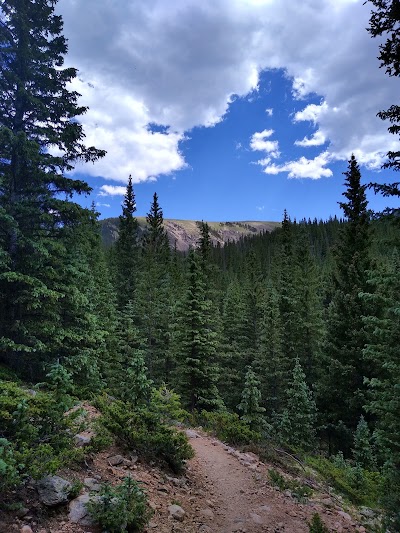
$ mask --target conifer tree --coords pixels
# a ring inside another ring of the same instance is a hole
[[[260,386],[260,382],[256,376],[256,375],[250,365],[246,371],[244,387],[242,393],[241,403],[236,407],[242,412],[241,419],[249,425],[250,429],[259,432],[266,428],[266,424],[264,414],[266,409],[260,406],[261,397]]]
[[[211,302],[206,298],[205,280],[199,256],[194,251],[190,251],[189,256],[187,291],[181,309],[181,324],[177,346],[178,373],[177,388],[180,393],[185,404],[190,410],[199,409],[211,410],[218,408],[221,404],[216,386],[217,376],[217,369],[215,364],[216,354],[216,336],[212,326]]]
[[[141,271],[138,277],[138,286],[137,303],[141,319],[141,328],[146,341],[146,363],[150,374],[159,384],[165,380],[166,357],[169,349],[168,344],[169,339],[168,330],[170,315],[170,295],[171,287],[170,264],[170,251],[167,233],[164,227],[162,210],[158,202],[157,194],[155,192],[150,210],[147,216],[147,229],[143,239],[141,263]]]
[[[360,170],[353,154],[349,162],[348,172],[344,172],[346,189],[343,194],[348,201],[340,203],[347,220],[340,235],[341,239],[336,249],[335,258],[334,294],[329,310],[327,328],[327,340],[325,348],[327,370],[325,374],[325,383],[321,384],[319,391],[319,403],[328,435],[333,440],[342,440],[338,445],[344,452],[349,450],[350,440],[345,441],[347,430],[338,432],[340,427],[347,428],[348,439],[352,438],[350,432],[355,430],[365,403],[365,392],[364,377],[370,373],[363,359],[363,350],[367,340],[363,317],[367,312],[365,301],[360,294],[368,290],[368,271],[371,265],[370,258],[370,227],[365,188],[361,183]]]
[[[4,269],[0,273],[0,336],[2,358],[12,365],[38,372],[42,362],[50,357],[51,345],[61,341],[58,323],[63,313],[64,295],[73,287],[74,281],[64,267],[68,257],[64,237],[90,213],[76,204],[61,198],[90,192],[89,186],[84,182],[66,177],[76,161],[94,161],[106,153],[83,145],[84,134],[79,118],[87,109],[78,105],[79,94],[68,89],[68,85],[76,76],[75,68],[63,68],[64,56],[67,51],[67,43],[62,34],[62,19],[54,13],[56,1],[4,0],[0,4],[2,22],[0,26],[0,90],[1,96],[0,117],[0,247]]]
[[[353,457],[356,463],[362,467],[370,470],[375,467],[375,459],[371,442],[371,434],[367,423],[363,415],[361,416],[354,435],[354,440]]]
[[[371,284],[375,290],[364,294],[364,298],[372,299],[378,312],[368,315],[363,319],[370,334],[364,350],[365,361],[374,369],[367,381],[369,392],[366,405],[367,411],[373,414],[376,419],[376,427],[374,433],[381,462],[385,463],[385,469],[386,489],[384,495],[384,503],[396,529],[400,528],[400,416],[400,396],[399,392],[400,374],[400,283],[399,275],[400,265],[399,249],[395,249],[389,262],[371,276]]]
[[[269,416],[282,411],[284,404],[284,399],[285,387],[287,380],[286,367],[283,358],[283,345],[282,341],[284,333],[279,310],[279,296],[275,288],[271,286],[267,290],[262,305],[262,315],[260,325],[260,336],[258,352],[255,361],[255,367],[261,379],[261,392],[263,401],[263,405],[266,409]]]
[[[138,223],[134,214],[136,210],[136,204],[131,175],[129,177],[122,207],[122,214],[119,218],[119,231],[114,253],[113,258],[115,273],[115,281],[119,309],[123,309],[128,302],[134,302],[136,297],[138,261]]]
[[[296,359],[292,375],[292,379],[290,387],[287,391],[287,398],[286,407],[280,419],[280,428],[282,437],[285,442],[297,448],[305,450],[312,449],[315,445],[316,407],[312,394],[306,382],[304,373],[298,359]]]

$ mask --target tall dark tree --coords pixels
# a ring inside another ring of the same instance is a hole
[[[115,274],[115,280],[118,303],[120,310],[124,309],[128,302],[134,302],[136,297],[137,281],[138,257],[139,252],[138,239],[138,223],[134,214],[136,211],[136,205],[135,196],[132,183],[132,177],[129,176],[128,182],[122,208],[122,214],[119,218],[119,232],[117,241],[115,245],[115,251],[113,259]]]
[[[216,336],[212,326],[211,302],[206,298],[205,278],[199,255],[191,250],[189,257],[187,292],[181,310],[181,322],[177,347],[178,370],[179,376],[177,383],[177,387],[186,406],[191,409],[202,409],[211,410],[219,407],[220,401],[216,385],[217,377],[217,369],[215,364],[216,354]]]
[[[369,217],[365,192],[365,185],[361,185],[361,175],[355,156],[350,159],[345,182],[346,189],[343,194],[347,201],[339,203],[346,217],[347,221],[341,233],[341,238],[335,253],[336,266],[334,280],[334,295],[329,309],[327,339],[325,350],[326,360],[325,386],[320,390],[319,396],[326,426],[331,437],[343,425],[344,432],[339,440],[344,438],[347,430],[355,430],[365,402],[365,392],[364,377],[368,375],[368,370],[363,358],[363,350],[367,340],[363,317],[366,313],[366,305],[360,294],[368,290],[368,272],[371,266],[370,255],[370,246],[371,238]],[[346,447],[346,441],[342,441],[342,448]],[[347,436],[351,440],[351,432]]]
[[[386,36],[386,41],[378,47],[380,51],[378,58],[381,62],[380,66],[385,68],[386,73],[391,77],[400,77],[400,0],[368,0],[375,8],[371,13],[370,22],[368,30],[373,37],[377,37]],[[400,105],[395,103],[385,110],[379,111],[378,116],[383,120],[389,121],[390,125],[387,130],[394,135],[400,135]],[[400,182],[396,182],[389,184],[373,184],[376,192],[380,192],[385,196],[400,196]],[[400,150],[387,152],[388,160],[382,167],[400,171]]]
[[[156,192],[147,217],[147,227],[142,246],[141,269],[138,284],[138,306],[141,318],[141,327],[146,340],[145,357],[150,374],[156,381],[163,382],[166,378],[166,371],[169,348],[169,332],[171,279],[170,270],[170,251],[167,233],[164,227],[163,213],[158,201]]]
[[[78,118],[86,112],[86,108],[78,105],[79,94],[69,89],[68,84],[77,76],[76,68],[62,68],[68,44],[62,34],[62,19],[54,13],[56,1],[51,0],[2,0],[0,6],[0,98],[0,244],[3,266],[0,276],[0,320],[1,358],[14,365],[21,365],[22,359],[28,360],[34,355],[36,360],[48,358],[53,337],[58,334],[57,323],[60,319],[65,291],[74,282],[71,278],[68,282],[63,266],[67,253],[63,238],[73,227],[90,216],[90,212],[67,200],[74,194],[89,193],[90,189],[86,183],[66,177],[66,172],[71,171],[77,161],[95,161],[106,152],[83,146],[84,132]]]

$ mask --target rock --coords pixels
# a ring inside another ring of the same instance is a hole
[[[250,519],[255,523],[260,525],[263,524],[263,520],[261,516],[256,513],[252,512],[254,513],[250,513]]]
[[[88,511],[86,506],[90,499],[89,494],[85,493],[70,502],[69,507],[69,513],[68,517],[70,522],[75,523],[82,525],[87,526],[93,525],[93,521]]]
[[[334,525],[334,531],[337,533],[343,533],[343,527],[340,522],[336,522]]]
[[[154,521],[150,521],[147,526],[147,527],[151,529],[155,529],[158,528],[158,524]]]
[[[115,455],[108,458],[108,463],[112,466],[116,466],[121,464],[124,463],[125,459],[123,456],[119,455]]]
[[[212,520],[214,519],[214,513],[211,509],[207,508],[199,511],[199,514],[204,518]]]
[[[82,447],[87,446],[90,444],[94,434],[90,432],[81,432],[83,433],[76,434],[74,438],[75,443],[76,447]]]
[[[212,529],[208,526],[204,524],[202,524],[199,529],[199,532],[202,533],[213,533]]]
[[[185,432],[186,436],[190,439],[191,438],[199,438],[199,434],[193,430],[189,429],[188,428]]]
[[[62,504],[67,502],[69,494],[72,488],[71,483],[64,479],[58,476],[47,476],[38,481],[37,487],[39,498],[42,503],[47,506],[54,506]]]
[[[29,525],[25,525],[20,529],[20,533],[33,533],[33,531]]]
[[[29,509],[22,507],[16,512],[16,516],[19,518],[23,518],[24,517],[29,513]]]
[[[338,511],[338,513],[336,513],[347,521],[352,522],[352,517],[347,513],[343,511]]]
[[[181,521],[183,521],[185,514],[185,512],[181,506],[173,504],[175,505],[169,505],[168,509],[170,516],[176,520]]]
[[[367,507],[361,507],[360,512],[361,515],[367,518],[374,518],[376,515],[376,513],[371,509]]]
[[[101,489],[101,484],[99,484],[97,479],[93,478],[85,478],[84,481],[84,486],[90,490],[90,491],[99,492]]]

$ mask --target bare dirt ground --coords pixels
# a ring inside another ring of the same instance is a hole
[[[160,533],[257,533],[261,532],[280,533],[301,533],[309,531],[308,523],[317,511],[330,531],[339,533],[366,532],[365,528],[355,521],[332,496],[320,489],[315,490],[313,496],[307,501],[300,503],[288,492],[283,493],[272,486],[268,473],[272,466],[260,462],[254,454],[240,452],[207,435],[189,430],[190,441],[195,451],[195,457],[188,463],[185,475],[178,477],[166,473],[155,466],[136,462],[126,465],[111,466],[109,458],[116,454],[123,454],[128,460],[131,456],[117,447],[113,447],[96,455],[82,470],[69,470],[60,474],[67,478],[74,479],[96,478],[100,483],[109,482],[116,484],[128,475],[142,483],[154,513],[145,531]],[[25,505],[30,512],[20,519],[11,514],[0,518],[0,533],[16,532],[31,533],[22,527],[29,526],[34,533],[100,533],[100,529],[94,526],[71,523],[68,518],[68,507],[45,512],[35,499],[34,488],[27,489]],[[185,515],[174,518],[171,512],[171,505],[177,505],[183,509]]]

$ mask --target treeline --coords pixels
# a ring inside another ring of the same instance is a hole
[[[0,110],[0,362],[34,383],[52,377],[53,381],[72,384],[76,395],[83,396],[104,391],[133,407],[147,403],[157,386],[168,395],[171,388],[180,394],[184,408],[196,413],[236,413],[252,432],[265,440],[273,439],[295,450],[317,451],[349,461],[355,485],[360,486],[360,468],[383,476],[382,498],[394,523],[398,525],[400,502],[399,353],[400,339],[399,230],[395,213],[372,222],[357,161],[352,157],[344,177],[343,220],[294,222],[285,212],[280,230],[213,248],[207,223],[202,224],[198,247],[185,255],[169,248],[161,207],[155,193],[147,218],[147,232],[139,234],[135,216],[136,204],[131,178],[126,189],[116,245],[109,249],[103,248],[96,209],[87,210],[71,200],[74,195],[90,193],[87,183],[69,177],[76,161],[94,161],[105,153],[83,144],[84,134],[78,118],[87,110],[77,104],[78,95],[66,87],[76,76],[75,68],[62,68],[67,45],[62,35],[62,19],[54,14],[54,1],[9,0],[1,3],[0,87],[2,103]],[[396,195],[396,188],[382,191]]]

